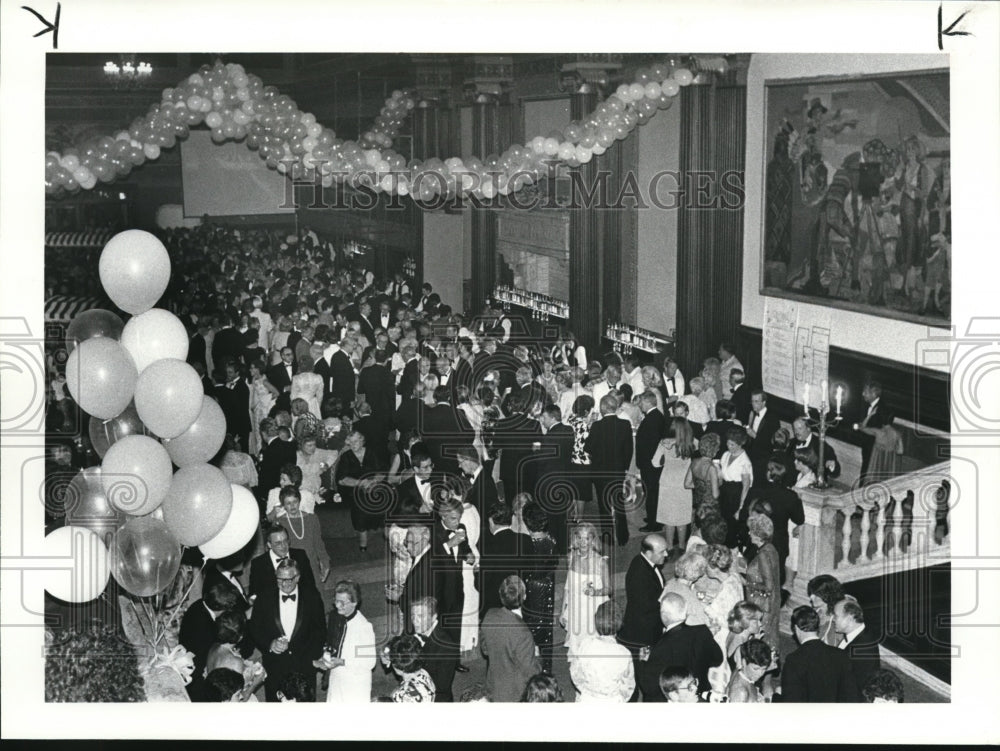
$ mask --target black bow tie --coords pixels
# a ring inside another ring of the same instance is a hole
[[[291,594],[289,595],[282,595],[282,602],[287,602],[288,600],[295,601],[296,601],[297,595],[295,594]]]

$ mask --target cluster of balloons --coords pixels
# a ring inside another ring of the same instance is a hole
[[[402,126],[408,115],[415,105],[415,100],[406,92],[395,90],[385,102],[371,129],[363,133],[360,138],[360,144],[366,148],[390,148],[394,137]]]
[[[74,558],[73,585],[52,594],[79,603],[100,595],[107,583],[97,587],[104,569],[128,592],[143,597],[159,593],[171,584],[179,568],[183,546],[200,546],[205,557],[220,558],[238,551],[254,536],[258,521],[257,502],[247,489],[231,484],[221,470],[208,463],[224,444],[226,421],[217,402],[204,395],[198,373],[186,362],[189,341],[183,324],[169,311],[153,307],[166,289],[170,275],[170,258],[157,237],[135,229],[115,235],[103,249],[99,264],[100,279],[111,301],[132,317],[125,323],[112,311],[96,309],[80,313],[67,329],[67,385],[74,400],[90,415],[89,432],[102,466],[83,470],[70,482],[65,495],[66,526],[55,532],[78,546],[81,540],[96,551]],[[83,532],[96,536],[99,546]]]
[[[548,174],[553,160],[575,168],[599,155],[661,109],[669,108],[680,89],[695,78],[689,69],[663,64],[637,71],[634,81],[622,85],[587,117],[545,137],[537,136],[526,145],[515,144],[498,156],[410,161],[391,149],[393,138],[415,104],[409,92],[393,91],[372,126],[356,141],[338,139],[334,131],[319,124],[314,114],[300,111],[293,100],[246,71],[240,64],[218,62],[204,66],[175,87],[164,89],[160,103],[152,106],[146,116],[135,119],[128,130],[82,147],[82,151],[48,152],[46,159],[46,189],[50,192],[93,187],[97,179],[109,181],[147,159],[157,159],[160,147],[172,147],[177,139],[186,137],[191,126],[206,122],[216,143],[245,140],[247,147],[257,151],[268,167],[296,180],[317,179],[327,188],[339,181],[429,202],[437,196],[473,196],[487,199],[516,192]]]

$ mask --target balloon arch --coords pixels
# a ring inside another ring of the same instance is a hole
[[[103,464],[82,471],[65,488],[66,525],[47,536],[55,548],[73,538],[85,539],[90,555],[74,557],[74,580],[89,586],[63,588],[56,595],[73,603],[89,601],[103,593],[110,576],[137,598],[162,594],[178,574],[183,546],[198,546],[206,560],[226,557],[241,550],[257,532],[258,506],[252,494],[208,463],[224,444],[226,424],[221,408],[204,394],[198,373],[187,363],[188,338],[183,324],[171,312],[153,307],[167,288],[171,271],[169,252],[153,234],[129,229],[109,239],[98,262],[101,282],[112,303],[131,316],[126,324],[109,310],[91,309],[78,314],[67,329],[67,386],[75,402],[90,416],[89,435]],[[453,158],[406,164],[402,156],[391,150],[392,141],[415,102],[407,92],[393,91],[372,127],[357,142],[340,140],[290,99],[235,64],[217,62],[163,92],[163,99],[126,130],[64,153],[49,152],[46,157],[46,191],[52,193],[92,189],[97,181],[110,182],[184,138],[191,127],[206,122],[215,141],[243,140],[273,168],[296,179],[309,173],[327,185],[340,180],[426,201],[441,193],[489,198],[514,192],[547,174],[552,159],[574,167],[587,162],[666,107],[693,76],[687,68],[658,65],[637,72],[633,83],[623,84],[582,121],[569,123],[560,133],[534,138],[489,160]]]
[[[160,103],[152,105],[145,116],[135,118],[129,128],[62,152],[48,151],[45,158],[45,192],[56,195],[91,189],[99,182],[110,182],[129,173],[133,167],[158,158],[162,148],[171,148],[194,127],[203,123],[211,129],[213,142],[243,141],[249,149],[256,150],[268,167],[296,180],[313,179],[328,187],[338,182],[403,196],[410,195],[421,201],[431,201],[437,195],[491,198],[516,192],[546,175],[554,161],[573,167],[585,164],[654,116],[658,109],[668,109],[681,88],[695,80],[690,69],[663,63],[636,71],[633,82],[622,84],[587,117],[545,137],[537,135],[525,144],[514,144],[498,157],[462,159],[458,157],[408,162],[391,148],[393,140],[416,101],[409,92],[394,90],[371,127],[355,141],[338,139],[334,131],[319,124],[313,114],[300,111],[295,102],[236,63],[206,65],[173,87],[164,89]]]

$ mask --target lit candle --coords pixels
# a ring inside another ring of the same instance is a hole
[[[809,397],[810,385],[806,384],[804,387],[804,397],[803,395],[804,403],[804,410],[806,415],[808,415],[809,403]]]
[[[827,380],[822,380],[820,390],[821,390],[820,399],[821,403],[828,401],[828,384]]]
[[[841,412],[842,397],[843,393],[843,389],[842,385],[838,385],[836,391],[836,412],[837,416],[840,416]]]

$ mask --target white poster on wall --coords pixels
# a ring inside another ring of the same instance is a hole
[[[810,391],[809,402],[818,406],[821,384],[829,379],[830,310],[767,296],[765,300],[765,320],[762,349],[762,381],[764,390],[770,394],[801,403]]]

